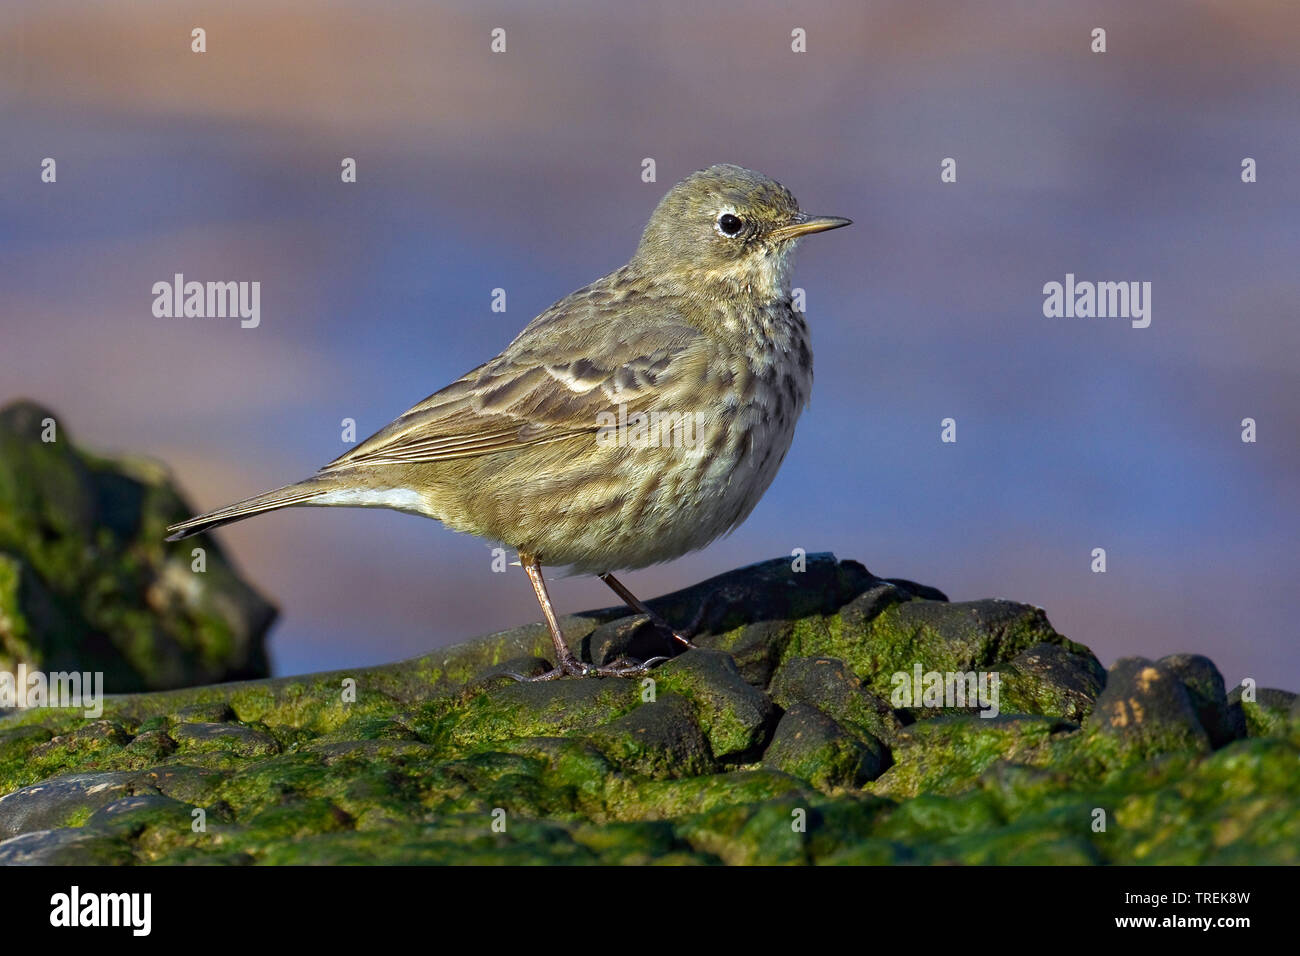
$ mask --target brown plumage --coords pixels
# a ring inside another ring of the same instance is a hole
[[[558,659],[548,678],[565,674],[639,674],[651,663],[601,668],[579,663],[562,639],[542,581],[542,564],[601,575],[633,608],[651,613],[608,573],[666,561],[703,546],[743,522],[768,487],[786,453],[812,385],[812,356],[806,323],[791,306],[791,252],[799,236],[849,224],[849,220],[804,215],[788,190],[757,172],[721,164],[691,175],[661,199],[629,264],[559,301],[533,320],[501,354],[413,407],[384,429],[327,465],[311,478],[169,527],[171,541],[256,514],[291,506],[386,507],[434,518],[449,526],[517,549],[550,625]]]

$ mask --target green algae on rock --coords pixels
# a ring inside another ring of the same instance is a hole
[[[1240,703],[1204,657],[1121,660],[1108,676],[1087,649],[1056,634],[1041,609],[1005,601],[950,603],[930,587],[875,577],[858,563],[812,554],[803,573],[783,559],[742,568],[650,603],[670,621],[693,629],[697,645],[639,680],[571,680],[523,685],[503,675],[541,669],[550,639],[536,623],[387,666],[109,698],[98,721],[59,709],[15,712],[0,721],[0,863],[330,863],[789,864],[1300,863],[1297,773],[1300,733],[1292,696],[1264,690]],[[1004,690],[996,718],[973,708],[892,705],[891,678],[919,664],[926,670],[996,672]],[[575,651],[589,660],[673,647],[640,616],[605,608],[562,620]]]
[[[239,577],[211,538],[198,538],[181,548],[163,542],[165,526],[192,513],[160,465],[144,460],[95,456],[75,446],[58,415],[33,403],[19,401],[0,408],[0,669],[13,673],[20,663],[44,672],[100,672],[107,692],[165,689],[269,674],[264,641],[275,609]],[[202,548],[203,572],[192,571],[193,549]]]

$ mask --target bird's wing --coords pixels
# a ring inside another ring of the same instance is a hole
[[[597,432],[600,412],[617,414],[621,403],[629,412],[678,409],[687,398],[681,386],[704,378],[710,344],[704,335],[663,306],[602,306],[600,299],[570,297],[536,318],[503,353],[411,408],[387,427],[321,469],[430,462],[488,454]]]

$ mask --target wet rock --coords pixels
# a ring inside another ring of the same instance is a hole
[[[94,811],[131,793],[132,773],[105,773],[81,773],[55,777],[20,789],[0,798],[0,835],[15,835],[27,832],[83,823]]]
[[[110,836],[102,835],[94,831],[82,829],[57,829],[28,832],[0,842],[0,866],[49,866],[128,865],[134,862],[129,847]]]
[[[86,827],[107,827],[144,818],[152,818],[160,814],[189,816],[189,808],[185,804],[160,794],[138,794],[116,800],[101,807],[93,812],[86,823]]]

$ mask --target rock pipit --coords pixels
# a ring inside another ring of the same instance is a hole
[[[290,506],[384,507],[421,515],[515,549],[531,581],[554,643],[557,666],[542,676],[636,676],[661,659],[596,667],[579,661],[565,642],[543,580],[543,564],[598,575],[628,604],[689,647],[688,637],[670,628],[609,573],[670,560],[706,545],[745,520],[773,480],[810,393],[814,369],[807,325],[791,301],[792,251],[800,237],[850,224],[850,219],[807,216],[784,186],[756,172],[734,165],[717,165],[693,174],[673,187],[655,208],[635,253],[626,265],[561,300],[535,318],[502,353],[426,399],[312,477],[171,526],[172,541],[250,516]]]

